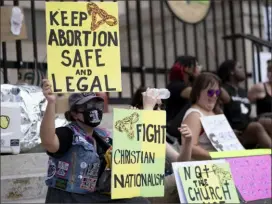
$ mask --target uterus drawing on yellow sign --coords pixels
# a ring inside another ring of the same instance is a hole
[[[20,108],[19,104],[15,102],[1,102],[1,125],[0,123],[1,129],[1,153],[5,153],[18,154],[20,153],[20,141],[22,134],[20,124],[21,126]]]

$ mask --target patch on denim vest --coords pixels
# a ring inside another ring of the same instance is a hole
[[[48,162],[48,167],[47,178],[45,179],[50,179],[54,177],[56,173],[56,165],[50,158]]]
[[[100,165],[99,163],[95,163],[93,164],[88,164],[87,167],[84,166],[86,165],[80,165],[83,170],[81,176],[80,174],[81,182],[80,188],[93,192],[94,191],[95,191],[96,184],[97,180],[98,173]],[[82,167],[84,167],[86,168],[83,168]]]
[[[56,175],[60,177],[64,177],[63,178],[66,176],[69,169],[69,163],[62,161],[58,161],[58,166]]]

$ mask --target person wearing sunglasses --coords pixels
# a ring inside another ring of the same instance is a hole
[[[245,148],[254,148],[257,146],[265,148],[271,148],[272,146],[271,136],[260,122],[250,117],[251,111],[251,104],[248,98],[248,94],[245,89],[240,87],[240,83],[244,81],[246,78],[244,70],[240,63],[234,60],[225,60],[220,66],[218,70],[218,75],[221,79],[223,84],[223,89],[228,93],[228,97],[225,98],[225,100],[222,100],[224,113],[230,124]]]
[[[190,96],[190,99],[192,104],[185,114],[183,118],[182,124],[186,124],[192,133],[192,145],[193,143],[192,152],[192,159],[197,160],[206,160],[211,159],[209,152],[212,151],[216,151],[205,133],[200,120],[200,117],[206,116],[210,116],[223,113],[221,112],[219,106],[218,99],[221,94],[221,80],[215,75],[211,73],[202,73],[195,79]],[[182,145],[181,149],[185,148],[185,142],[182,137]]]
[[[136,198],[116,200],[111,200],[110,191],[110,171],[108,168],[112,142],[111,137],[102,129],[98,128],[103,116],[104,102],[103,98],[99,97],[94,93],[74,93],[70,95],[68,100],[69,106],[69,110],[65,113],[65,117],[70,123],[63,127],[55,128],[55,113],[56,97],[52,92],[52,86],[46,78],[43,82],[43,93],[47,101],[47,107],[41,125],[40,132],[41,142],[49,157],[47,174],[45,183],[48,187],[48,189],[45,203],[150,203],[146,198]]]

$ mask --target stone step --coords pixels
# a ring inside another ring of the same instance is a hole
[[[0,202],[4,204],[4,203],[8,203],[6,204],[11,203],[37,203],[37,204],[41,203],[45,203],[45,198],[40,198],[42,199],[38,199],[24,200],[12,201],[4,202]]]
[[[47,165],[48,157],[45,153],[34,153],[30,154],[11,155],[1,156],[1,203],[6,202],[19,202],[23,200],[28,200],[45,199],[47,188],[45,184],[45,177],[47,169]]]

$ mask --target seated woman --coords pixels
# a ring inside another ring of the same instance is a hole
[[[267,63],[267,74],[268,82],[263,83],[259,83],[252,86],[248,93],[248,97],[251,102],[256,102],[257,112],[258,117],[260,118],[259,121],[265,128],[267,132],[271,135],[272,135],[272,84],[272,60],[268,60]]]
[[[218,73],[219,77],[221,78],[223,83],[223,87],[227,92],[229,97],[222,101],[224,105],[224,112],[231,126],[236,132],[242,144],[247,148],[251,148],[256,146],[257,144],[261,147],[268,148],[272,148],[271,141],[271,137],[265,129],[263,125],[259,121],[254,122],[250,117],[251,109],[251,105],[249,100],[247,97],[247,91],[238,85],[245,80],[245,75],[241,65],[237,62],[233,60],[228,60],[223,62],[219,68]]]
[[[165,181],[165,196],[158,198],[151,198],[152,203],[178,203],[179,199],[174,175],[171,169],[170,171],[172,161],[175,162],[187,161],[191,160],[192,146],[192,137],[191,130],[185,125],[183,125],[178,129],[184,141],[184,147],[179,153],[170,145],[166,141],[166,169],[165,176],[166,174]],[[152,93],[152,89],[147,89],[144,87],[140,87],[136,92],[134,96],[131,104],[133,108],[148,110],[162,110],[163,108],[161,100]],[[169,166],[167,166],[170,165],[170,169]]]
[[[193,85],[191,95],[190,97],[192,104],[191,108],[188,109],[184,116],[182,124],[186,124],[191,131],[192,135],[192,158],[195,160],[206,160],[211,159],[210,154],[209,156],[209,151],[217,151],[212,145],[210,141],[204,131],[199,117],[206,116],[210,116],[222,113],[218,110],[218,98],[221,93],[221,80],[215,75],[211,73],[201,73],[196,79]],[[185,141],[182,141],[182,144],[184,144]],[[185,145],[181,146],[185,147]],[[181,139],[184,140],[184,138]]]

